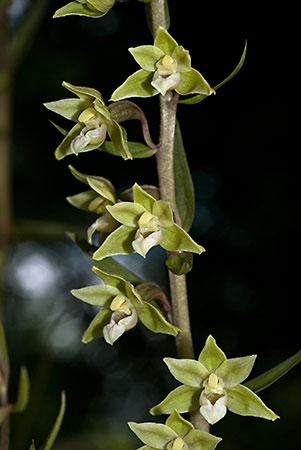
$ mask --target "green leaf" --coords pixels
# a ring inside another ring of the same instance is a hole
[[[157,47],[150,45],[144,45],[133,48],[129,48],[129,52],[131,53],[135,60],[141,67],[143,69],[147,71],[154,72],[156,69],[156,64],[160,59],[164,57],[164,52]]]
[[[226,360],[226,356],[222,350],[218,347],[214,338],[210,335],[207,339],[204,347],[199,356],[198,360],[207,368],[209,372],[213,372]]]
[[[239,72],[243,65],[245,61],[247,47],[247,43],[246,41],[245,46],[242,55],[238,64],[235,68],[233,72],[221,82],[213,88],[214,90],[215,91],[221,87],[229,81]],[[207,96],[202,95],[198,95],[187,99],[178,101],[180,102],[178,103],[185,104],[194,104],[198,103],[206,98]]]
[[[175,224],[173,226],[166,228],[162,229],[162,233],[163,237],[162,241],[160,245],[168,251],[184,251],[191,252],[199,254],[203,253],[205,250],[202,246],[198,245],[182,228]]]
[[[166,398],[157,405],[150,409],[150,413],[153,415],[166,414],[170,414],[176,409],[180,413],[185,413],[185,412],[198,410],[200,406],[199,403],[200,390],[189,386],[181,385],[169,393]]]
[[[157,31],[157,32],[154,43],[155,46],[162,50],[163,53],[166,54],[171,55],[175,49],[178,45],[174,38],[170,35],[166,29],[160,26]]]
[[[188,446],[189,450],[213,450],[215,449],[217,445],[222,439],[214,436],[213,435],[203,431],[196,429],[194,429],[189,432],[185,438],[185,441]]]
[[[263,418],[274,421],[275,419],[279,418],[272,410],[267,407],[257,395],[246,387],[242,385],[239,385],[227,390],[227,406],[229,410],[237,414],[244,416],[253,416]]]
[[[177,435],[172,429],[167,426],[163,424],[153,423],[152,422],[142,423],[129,422],[128,425],[130,428],[138,437],[143,443],[154,446],[156,448],[163,450],[170,441],[176,439]]]
[[[0,368],[6,380],[8,380],[9,376],[10,368],[9,358],[6,341],[5,332],[2,324],[0,320]]]
[[[182,226],[185,231],[189,231],[193,222],[195,210],[195,203],[194,188],[184,146],[179,123],[177,120],[175,133],[174,150],[174,162],[175,182],[176,200],[177,208],[181,218]]]
[[[178,436],[182,437],[186,436],[187,433],[193,429],[193,425],[188,421],[183,418],[178,412],[176,409],[167,419],[165,423],[167,426],[174,430],[177,435]]]
[[[135,252],[132,246],[132,242],[135,238],[136,229],[130,228],[124,225],[121,225],[107,237],[100,247],[97,249],[93,255],[93,260],[100,260],[110,256],[118,255],[131,254]]]
[[[23,411],[26,407],[28,403],[29,399],[30,391],[30,383],[28,374],[27,370],[25,366],[22,366],[20,372],[17,399],[13,409],[14,412],[19,413]]]
[[[99,18],[105,15],[107,12],[98,11],[90,10],[86,4],[82,4],[76,1],[73,1],[58,9],[53,16],[53,18],[58,18],[67,16],[72,15],[76,15],[85,16],[93,18]]]
[[[190,386],[196,388],[201,388],[204,380],[209,374],[209,373],[205,366],[201,363],[192,359],[188,359],[182,358],[183,359],[169,358],[167,357],[163,359],[167,366],[169,370],[176,380],[185,385]]]
[[[214,91],[208,83],[200,73],[195,69],[191,68],[188,72],[182,72],[179,85],[175,89],[178,94],[183,95],[187,95],[193,93],[198,93],[206,96],[211,95]]]
[[[59,431],[64,417],[66,406],[66,399],[64,391],[63,391],[61,395],[61,404],[59,412],[54,425],[44,445],[41,450],[50,450],[52,447],[55,441]]]
[[[244,385],[255,392],[259,392],[264,389],[271,385],[283,376],[288,372],[296,365],[301,361],[301,350],[292,356],[264,373],[249,381]]]
[[[92,105],[89,101],[77,98],[71,98],[69,99],[62,99],[62,100],[45,103],[43,104],[47,109],[60,115],[65,118],[70,120],[77,121],[78,117],[82,111]]]
[[[69,238],[75,242],[78,246],[93,262],[97,269],[113,274],[123,278],[128,281],[135,285],[141,283],[143,280],[114,259],[110,257],[104,259],[100,261],[94,261],[92,258],[95,251],[97,247],[88,243],[87,240],[80,237],[74,233],[68,232],[67,234]]]
[[[94,339],[103,337],[103,328],[109,323],[112,312],[108,309],[104,308],[98,312],[94,318],[91,322],[89,326],[84,333],[82,338],[82,342],[86,344],[90,342]]]
[[[215,374],[223,380],[226,388],[231,388],[239,384],[246,379],[249,375],[253,367],[257,355],[251,355],[251,356],[232,358],[228,359],[221,364],[215,372]]]
[[[142,205],[145,209],[151,212],[156,201],[156,199],[151,195],[144,190],[136,183],[135,183],[132,189],[133,189],[133,198],[135,203],[138,203]]]
[[[148,329],[155,333],[161,333],[176,336],[180,330],[176,327],[169,323],[162,315],[156,307],[149,303],[143,301],[143,305],[139,305],[135,304],[135,308],[137,309],[138,316],[140,320],[144,325]]]
[[[77,298],[89,304],[99,306],[104,306],[107,302],[111,302],[115,296],[119,295],[120,291],[115,287],[111,286],[99,285],[94,285],[79,289],[75,289],[71,290],[71,294]]]
[[[125,82],[114,91],[110,100],[114,101],[119,100],[126,98],[137,97],[150,97],[158,94],[157,90],[151,86],[151,82],[153,77],[153,73],[145,70],[141,69],[128,77]]]
[[[114,219],[123,224],[130,227],[138,228],[138,221],[140,217],[145,211],[144,207],[138,203],[128,202],[121,202],[111,206],[107,206],[107,209]]]

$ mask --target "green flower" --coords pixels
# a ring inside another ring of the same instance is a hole
[[[56,18],[72,15],[76,15],[85,16],[93,18],[99,18],[105,15],[115,4],[115,0],[75,0],[58,9],[55,13],[53,17]]]
[[[120,225],[110,214],[106,208],[106,206],[115,204],[117,202],[117,198],[115,189],[111,182],[107,179],[99,176],[86,175],[79,172],[70,165],[68,166],[72,174],[80,181],[88,185],[91,189],[72,196],[67,196],[67,201],[73,206],[82,210],[100,215],[90,226],[87,232],[88,241],[91,245],[93,234],[97,231],[101,231],[106,233],[110,233]]]
[[[166,320],[156,307],[142,300],[140,295],[131,283],[119,276],[107,273],[96,267],[93,267],[93,271],[106,283],[72,290],[71,292],[74,296],[83,301],[92,305],[101,307],[101,309],[96,315],[83,335],[82,342],[87,343],[94,339],[103,337],[111,346],[123,333],[133,328],[137,323],[139,319],[147,328],[155,333],[162,333],[176,336],[179,330]]]
[[[191,67],[191,64],[189,52],[179,45],[164,28],[159,27],[155,38],[154,45],[145,45],[128,49],[142,69],[133,74],[119,87],[113,93],[111,99],[114,101],[130,97],[148,97],[160,94],[164,95],[169,91],[174,90],[181,95],[185,95],[194,93],[201,94],[205,96],[211,95],[214,91],[200,73]]]
[[[223,418],[228,409],[238,415],[259,417],[274,421],[278,416],[264,404],[257,395],[245,386],[240,384],[247,378],[251,371],[256,357],[255,355],[238,358],[227,359],[224,353],[217,345],[213,337],[209,336],[203,349],[197,361],[190,359],[163,358],[173,376],[183,384],[171,392],[162,402],[151,409],[151,414],[168,414],[176,409],[180,412],[199,411],[208,423],[213,424]]]
[[[181,415],[175,410],[168,418],[164,424],[152,423],[141,423],[129,422],[128,424],[131,429],[145,445],[137,450],[214,450],[221,439],[214,436],[206,432],[195,429],[191,423],[181,417]]]
[[[87,152],[102,147],[108,134],[115,149],[116,153],[126,159],[133,159],[128,147],[127,137],[125,129],[112,119],[109,111],[104,102],[101,94],[95,89],[76,86],[63,82],[63,86],[70,91],[78,96],[78,98],[70,98],[43,104],[46,108],[68,119],[77,123],[69,132],[66,132],[59,127],[57,127],[65,136],[63,140],[56,150],[55,155],[57,159],[61,159],[70,154],[77,155],[82,152]]]
[[[180,227],[174,223],[172,211],[169,203],[162,200],[157,200],[145,191],[139,186],[136,183],[133,187],[133,196],[134,202],[121,202],[111,206],[106,207],[112,217],[122,225],[109,235],[92,257],[96,260],[100,260],[106,257],[115,255],[137,253],[144,257],[151,248],[157,245],[161,245],[166,251],[181,251],[194,252],[200,254],[205,250],[199,245]]]

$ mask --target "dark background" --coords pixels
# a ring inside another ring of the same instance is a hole
[[[258,353],[253,375],[258,375],[297,351],[300,345],[296,294],[288,293],[292,282],[288,269],[288,236],[292,221],[289,216],[287,111],[286,48],[282,13],[255,3],[241,3],[238,9],[231,5],[204,4],[195,9],[198,2],[170,2],[171,23],[170,32],[177,41],[190,51],[193,67],[199,70],[211,85],[215,86],[231,72],[239,61],[246,38],[249,46],[245,65],[236,77],[199,105],[179,105],[178,115],[196,191],[196,215],[190,235],[208,251],[194,260],[194,270],[187,276],[192,327],[196,354],[200,351],[208,334],[212,334],[229,357]],[[80,343],[81,336],[95,312],[72,297],[68,291],[99,281],[91,274],[89,262],[73,244],[63,238],[55,240],[14,242],[9,266],[6,327],[13,369],[11,392],[12,399],[16,390],[18,366],[23,362],[29,368],[32,384],[32,395],[27,411],[13,421],[13,450],[28,448],[32,436],[39,445],[47,434],[58,410],[60,391],[65,388],[67,399],[66,417],[55,448],[59,450],[132,450],[140,444],[126,427],[126,421],[150,421],[149,408],[160,401],[176,384],[161,361],[165,355],[176,356],[173,338],[152,335],[139,325],[111,347],[99,340],[85,346]],[[72,177],[67,168],[70,163],[80,171],[108,177],[119,191],[135,183],[157,184],[155,159],[127,161],[96,151],[56,162],[53,153],[61,138],[47,119],[57,119],[41,103],[71,96],[61,85],[62,81],[97,88],[107,100],[115,88],[138,68],[127,48],[153,42],[146,24],[143,4],[138,2],[118,3],[104,18],[96,20],[74,17],[52,20],[52,13],[65,2],[53,1],[15,78],[13,114],[13,172],[14,214],[16,221],[32,219],[65,223],[69,230],[80,227],[81,231],[94,220],[93,216],[73,209],[64,198],[85,189]],[[297,425],[300,421],[300,368],[295,370],[261,394],[262,398],[282,419],[274,423],[227,414],[226,418],[211,429],[213,433],[225,439],[218,448],[226,450],[278,450],[298,447]],[[131,270],[136,270],[147,279],[167,284],[163,263],[164,252],[153,248],[146,263],[139,256],[129,258]],[[147,115],[154,141],[158,139],[158,101],[157,97],[146,100],[136,99]],[[130,140],[141,140],[141,132],[130,122],[128,132]]]

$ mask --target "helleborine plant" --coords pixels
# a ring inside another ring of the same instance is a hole
[[[96,260],[100,260],[109,256],[124,254],[130,254],[135,252],[145,257],[148,251],[154,246],[159,245],[168,251],[184,251],[200,254],[204,251],[204,248],[197,244],[181,227],[174,223],[173,214],[169,203],[162,200],[157,200],[145,191],[136,183],[133,187],[133,202],[121,202],[111,206],[106,207],[113,218],[121,224],[118,228],[109,235],[103,243],[96,251],[92,257]]]
[[[112,231],[120,225],[111,215],[106,208],[107,205],[112,205],[117,202],[117,198],[115,189],[111,182],[105,178],[98,176],[94,176],[82,174],[70,165],[69,168],[75,178],[91,187],[92,189],[80,193],[66,198],[69,203],[75,207],[85,211],[94,213],[101,214],[90,226],[87,231],[88,242],[92,245],[92,240],[93,234],[97,231],[108,233]]]
[[[151,423],[141,423],[129,422],[128,424],[131,429],[145,445],[137,450],[214,450],[221,439],[203,431],[195,429],[191,423],[185,419],[175,410],[167,419],[165,424]]]
[[[78,98],[71,98],[45,103],[44,106],[48,109],[60,115],[65,118],[77,122],[68,133],[58,127],[65,136],[63,140],[56,150],[55,155],[58,160],[62,159],[66,156],[72,154],[77,155],[82,152],[88,152],[102,147],[108,135],[118,155],[125,159],[133,159],[128,147],[126,130],[113,119],[109,110],[105,105],[102,95],[96,89],[84,87],[76,86],[63,81],[63,86],[70,91],[78,96]]]
[[[162,402],[151,409],[151,414],[169,414],[175,409],[182,413],[199,410],[201,414],[208,423],[214,424],[224,417],[228,409],[237,414],[245,416],[253,416],[273,420],[279,418],[272,410],[267,407],[257,395],[241,383],[248,377],[252,369],[256,355],[227,359],[223,351],[218,347],[214,338],[210,335],[206,341],[205,345],[199,356],[198,361],[187,359],[163,358],[173,376],[183,385],[172,391]]]
[[[162,333],[176,336],[180,330],[168,322],[157,308],[151,304],[142,300],[141,296],[131,283],[119,276],[107,273],[96,267],[93,267],[93,271],[104,281],[105,285],[101,284],[72,290],[71,293],[79,299],[91,305],[98,306],[102,308],[96,315],[85,332],[82,339],[83,343],[88,343],[94,339],[104,337],[107,343],[112,345],[124,332],[129,330],[136,326],[138,319],[150,330],[155,333]]]
[[[75,0],[58,9],[55,13],[53,17],[56,18],[63,17],[71,15],[76,15],[85,16],[93,18],[99,18],[105,15],[115,4],[115,0]]]
[[[140,65],[141,69],[129,76],[125,82],[113,92],[111,99],[114,101],[130,97],[150,97],[159,94],[165,95],[169,91],[174,90],[180,95],[186,95],[196,93],[205,96],[211,95],[214,91],[200,73],[191,67],[191,59],[188,51],[178,44],[167,31],[164,27],[159,27],[155,38],[154,45],[144,45],[129,49],[135,60]]]

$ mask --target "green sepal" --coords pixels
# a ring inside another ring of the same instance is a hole
[[[169,393],[166,398],[157,405],[150,409],[150,413],[153,415],[166,414],[170,414],[176,409],[180,413],[185,413],[189,411],[193,411],[198,410],[200,406],[199,403],[200,389],[194,388],[189,386],[181,385]]]
[[[245,386],[241,385],[238,385],[230,389],[227,389],[227,405],[228,409],[234,413],[244,416],[253,416],[263,418],[274,421],[279,417],[270,409],[269,409],[257,395]]]
[[[68,133],[64,138],[63,140],[56,149],[55,151],[55,155],[56,159],[60,160],[67,156],[68,155],[73,154],[72,149],[71,151],[70,145],[74,138],[78,136],[83,128],[85,124],[77,123]],[[87,146],[84,150],[84,151],[88,151],[90,150],[85,150],[90,146]]]
[[[18,413],[23,412],[27,405],[29,400],[30,390],[30,382],[28,374],[28,372],[25,366],[22,366],[20,371],[19,382],[17,398],[13,408],[13,412]]]
[[[97,260],[97,261],[110,256],[120,255],[127,254],[131,254],[135,252],[132,246],[132,242],[135,238],[136,229],[130,228],[124,225],[121,225],[108,236],[102,244],[95,252],[93,255],[93,259]]]
[[[90,101],[77,98],[70,98],[68,99],[64,99],[56,101],[44,103],[44,105],[47,109],[60,115],[65,118],[70,120],[77,121],[78,117],[83,110],[91,106]]]
[[[253,367],[257,355],[251,355],[251,356],[232,358],[228,359],[221,364],[215,372],[216,375],[222,379],[223,379],[224,385],[226,389],[231,388],[239,384],[246,379],[249,375]]]
[[[66,200],[73,206],[79,209],[86,211],[91,212],[90,206],[91,202],[97,198],[99,198],[99,195],[95,192],[91,190],[89,191],[85,191],[75,195],[66,197]]]
[[[166,29],[160,26],[157,31],[156,38],[155,36],[154,46],[162,50],[163,53],[166,54],[171,55],[175,49],[178,45],[174,38],[170,35]]]
[[[127,296],[127,284],[131,284],[121,276],[103,270],[96,266],[93,266],[92,270],[96,275],[100,277],[107,286],[110,286],[116,288],[126,296]]]
[[[48,121],[64,136],[66,136],[68,134],[68,130],[66,130],[54,122],[50,120]]]
[[[108,133],[111,140],[116,151],[117,155],[121,156],[125,160],[129,159],[133,159],[133,158],[128,147],[127,137],[126,130],[115,121],[113,120],[110,126],[109,125]]]
[[[215,372],[220,365],[227,359],[225,353],[218,347],[214,338],[210,335],[207,339],[204,347],[199,356],[198,361],[202,363],[208,370],[210,372]]]
[[[137,309],[138,316],[140,320],[144,325],[148,329],[155,333],[161,333],[176,336],[180,330],[176,327],[169,323],[163,316],[158,309],[151,304],[146,302],[141,302],[144,303],[140,306],[135,304],[135,308]]]
[[[221,87],[229,81],[239,72],[243,65],[245,61],[247,47],[247,43],[246,41],[245,46],[242,55],[238,64],[235,68],[233,72],[221,82],[213,88],[214,90],[215,91]],[[197,95],[187,99],[181,100],[177,103],[186,104],[195,104],[200,102],[206,98],[208,96],[204,95]]]
[[[165,263],[168,269],[168,270],[177,275],[184,275],[188,273],[192,270],[193,266],[193,254],[189,252],[185,252],[181,253],[177,252],[172,252],[170,253],[169,253]]]
[[[73,84],[63,81],[62,86],[79,97],[80,98],[84,100],[90,100],[88,101],[93,102],[97,99],[98,99],[100,103],[104,105],[104,101],[102,96],[100,92],[97,90],[93,88],[71,85]]]
[[[111,206],[108,204],[107,209],[114,219],[118,221],[118,222],[127,226],[137,228],[139,219],[141,215],[145,212],[145,208],[138,203],[128,202],[121,202]]]
[[[108,303],[112,301],[114,297],[120,294],[120,290],[113,286],[99,285],[94,285],[86,287],[79,289],[75,289],[71,290],[71,294],[82,301],[89,304],[99,306],[104,306]]]
[[[186,95],[194,93],[198,93],[207,96],[208,96],[215,92],[201,74],[195,69],[191,68],[189,71],[181,73],[181,77],[179,85],[175,89],[176,92],[181,95]]]
[[[181,218],[181,222],[182,227],[185,231],[189,231],[193,222],[195,211],[195,201],[194,188],[190,171],[190,168],[187,161],[186,154],[181,133],[179,122],[177,121],[175,130],[174,153],[174,162],[175,184],[176,202],[177,208]]]
[[[58,18],[67,16],[72,15],[76,15],[85,16],[93,18],[99,18],[105,15],[108,11],[102,12],[104,11],[99,11],[90,9],[86,4],[82,4],[76,1],[73,1],[58,9],[53,16],[53,18]]]
[[[145,145],[141,143],[132,142],[128,142],[128,147],[131,154],[133,158],[137,158],[141,159],[144,158],[148,158],[152,156],[156,153],[156,151],[151,149]],[[112,142],[108,141],[105,141],[102,146],[100,150],[105,152],[116,156],[120,156],[118,152],[116,150]]]
[[[139,203],[147,210],[151,212],[156,201],[156,199],[151,195],[143,189],[136,183],[135,183],[132,188],[133,192],[133,199],[135,203]]]
[[[189,72],[191,69],[191,58],[188,50],[185,49],[181,46],[177,46],[174,50],[172,54],[172,58],[174,58],[177,62],[177,68],[180,73]]]
[[[244,385],[255,392],[259,392],[264,389],[270,386],[289,371],[296,365],[301,361],[301,350],[292,356],[264,373],[249,381]]]
[[[170,204],[167,202],[162,200],[158,200],[153,204],[152,211],[152,212],[158,219],[161,227],[164,228],[172,226],[174,223],[173,217],[173,213]]]
[[[68,231],[67,235],[90,259],[99,271],[103,271],[121,277],[126,280],[135,285],[136,285],[144,281],[134,273],[129,270],[124,266],[111,257],[105,258],[100,261],[93,261],[93,255],[97,247],[88,243],[86,239],[82,238],[75,233],[69,232]]]
[[[213,450],[215,449],[217,445],[222,439],[212,435],[207,432],[202,431],[197,429],[192,429],[185,437],[185,441],[188,446],[189,449],[194,450]]]
[[[168,251],[184,251],[191,252],[199,254],[203,253],[205,250],[202,246],[198,245],[183,229],[176,224],[172,226],[167,228],[162,229],[162,233],[163,237],[162,241],[160,245]]]
[[[99,311],[91,322],[89,326],[84,333],[82,337],[82,342],[86,344],[90,342],[94,339],[103,337],[103,330],[104,326],[108,324],[112,313],[113,312],[108,309],[104,308]]]
[[[183,418],[178,412],[177,410],[174,410],[170,416],[167,419],[165,423],[168,426],[173,430],[174,430],[177,435],[178,436],[182,437],[186,436],[187,433],[193,429],[193,425],[188,421]]]
[[[84,174],[76,170],[72,165],[68,165],[68,167],[73,176],[80,181],[88,185],[97,193],[104,198],[114,203],[117,201],[115,189],[112,183],[107,179],[103,177]]]
[[[169,358],[167,357],[163,359],[169,370],[176,380],[185,385],[195,388],[201,388],[204,380],[209,374],[209,372],[203,364],[198,361],[192,359],[188,359],[182,358],[183,359]]]
[[[127,98],[136,97],[142,97],[144,98],[153,96],[159,93],[151,84],[153,76],[153,72],[151,72],[141,69],[129,76],[122,85],[117,88],[113,93],[110,100],[115,101]]]
[[[129,422],[128,425],[141,441],[147,445],[151,445],[158,449],[164,449],[169,442],[177,438],[177,434],[169,427],[163,424],[155,423],[152,422],[142,423]]]
[[[52,448],[61,427],[65,413],[66,405],[66,397],[64,391],[62,391],[61,396],[61,402],[60,409],[55,422],[52,429],[49,434],[47,439],[41,450],[49,450]]]
[[[129,48],[129,52],[131,53],[135,60],[140,66],[143,70],[154,72],[156,68],[155,64],[162,58],[164,57],[164,52],[159,48],[152,45],[143,45],[133,48]]]

